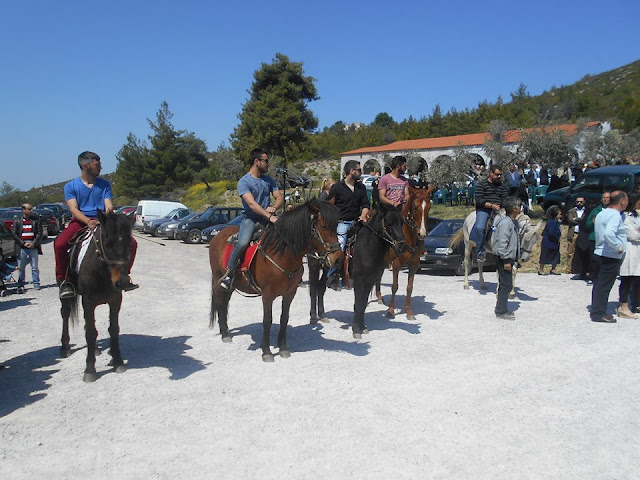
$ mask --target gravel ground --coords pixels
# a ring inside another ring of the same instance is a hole
[[[53,243],[46,243],[40,266],[44,289],[0,299],[0,376],[0,477],[4,479],[149,478],[552,478],[638,479],[640,443],[639,320],[621,320],[613,325],[589,322],[590,288],[567,275],[549,277],[527,274],[519,275],[515,322],[494,318],[496,273],[487,273],[488,291],[477,290],[477,273],[471,276],[471,290],[463,291],[462,278],[444,274],[418,274],[414,288],[415,321],[407,321],[402,311],[392,321],[383,317],[384,306],[371,302],[365,318],[371,333],[361,342],[351,338],[352,291],[327,292],[329,324],[310,326],[308,290],[301,288],[293,303],[288,342],[293,357],[264,364],[260,352],[262,307],[260,299],[233,295],[229,311],[234,342],[223,344],[217,331],[208,330],[210,274],[206,247],[167,241],[165,247],[141,240],[133,278],[142,288],[126,294],[120,318],[122,351],[130,369],[124,374],[113,373],[108,366],[107,307],[98,307],[98,328],[105,353],[97,361],[99,379],[93,384],[82,383],[85,356],[83,328],[71,332],[77,351],[68,359],[58,359],[61,322],[53,272]],[[388,299],[391,274],[385,271],[382,291]],[[617,283],[610,298],[612,312],[617,295]],[[401,294],[407,277],[401,274]],[[278,332],[272,328],[272,345]],[[395,304],[403,305],[404,293]]]

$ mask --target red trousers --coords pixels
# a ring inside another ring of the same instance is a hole
[[[76,234],[86,226],[86,225],[74,219],[72,219],[68,227],[57,236],[54,242],[54,249],[56,265],[56,279],[61,282],[65,280],[70,261],[68,250],[70,248],[69,243]],[[132,237],[131,240],[131,255],[129,267],[130,272],[135,259],[137,248],[137,241]]]

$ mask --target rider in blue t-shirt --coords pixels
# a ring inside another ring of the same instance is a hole
[[[273,178],[264,174],[268,171],[269,161],[267,153],[260,149],[254,149],[250,155],[249,161],[250,169],[238,182],[238,193],[242,200],[243,208],[243,216],[239,228],[237,245],[236,243],[230,257],[227,271],[220,281],[220,286],[226,290],[231,290],[233,279],[243,254],[251,239],[255,223],[261,223],[276,222],[278,218],[275,214],[276,210],[284,204],[284,198]],[[270,206],[270,198],[272,194],[275,200],[274,205]]]

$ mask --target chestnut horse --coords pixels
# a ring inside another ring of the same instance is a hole
[[[427,234],[427,223],[431,206],[430,196],[435,187],[431,184],[428,189],[408,187],[410,194],[402,210],[403,223],[403,233],[408,248],[405,252],[399,255],[393,250],[389,250],[384,262],[392,265],[393,275],[392,291],[387,313],[388,318],[395,318],[395,296],[399,286],[398,280],[400,268],[408,266],[408,280],[405,301],[405,312],[408,320],[416,320],[411,305],[414,277],[420,266],[420,259],[423,251],[425,238]],[[376,284],[376,294],[379,304],[383,304],[380,286],[380,280]]]
[[[270,331],[272,323],[272,306],[274,299],[282,295],[282,307],[278,340],[279,355],[284,358],[291,357],[286,338],[286,332],[291,304],[303,275],[303,259],[306,253],[313,251],[325,258],[328,265],[334,265],[341,260],[343,256],[336,234],[339,211],[334,205],[313,199],[298,207],[282,214],[276,223],[268,225],[260,238],[258,250],[247,271],[236,273],[233,284],[234,289],[247,294],[261,295],[263,306],[263,335],[261,345],[263,362],[274,362],[274,357],[270,348]],[[231,342],[231,337],[228,326],[228,306],[232,291],[226,291],[220,287],[219,280],[224,274],[226,269],[222,262],[229,237],[238,231],[238,227],[227,227],[212,239],[209,250],[210,263],[212,274],[212,287],[210,321],[211,329],[218,320],[223,342]]]
[[[95,324],[95,309],[97,305],[108,304],[110,325],[108,330],[110,335],[110,352],[115,373],[121,373],[127,370],[122,358],[119,343],[119,313],[122,301],[122,280],[127,277],[130,264],[131,238],[132,226],[128,216],[111,212],[106,214],[98,210],[99,225],[92,231],[86,229],[86,233],[91,239],[78,273],[70,274],[72,282],[81,296],[85,322],[85,334],[87,346],[87,357],[83,380],[87,382],[94,382],[97,378],[94,358],[101,353],[96,344],[98,333]],[[73,324],[77,324],[77,297],[61,299],[61,313],[63,321],[61,356],[66,358],[71,354],[69,330],[69,319]]]

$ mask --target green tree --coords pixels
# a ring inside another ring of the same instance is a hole
[[[192,133],[184,130],[175,130],[171,122],[173,116],[166,101],[164,101],[157,113],[155,122],[148,118],[148,122],[153,132],[149,137],[150,147],[140,141],[131,133],[127,138],[127,142],[117,155],[118,163],[116,170],[116,183],[114,187],[119,195],[136,196],[158,195],[189,184],[194,180],[198,172],[208,166],[207,151],[206,144]]]
[[[575,148],[573,140],[562,131],[551,128],[546,128],[522,132],[522,137],[519,143],[518,155],[523,162],[540,163],[555,169],[559,167],[566,161],[571,162],[575,157]]]
[[[386,112],[380,112],[375,118],[373,123],[377,126],[383,128],[390,128],[395,127],[396,123],[392,117]]]
[[[273,155],[283,157],[285,161],[303,148],[307,142],[309,133],[317,128],[318,120],[308,108],[308,103],[318,98],[314,77],[304,75],[302,62],[293,62],[285,55],[278,53],[271,64],[263,63],[260,69],[255,71],[249,98],[238,115],[240,122],[232,134],[232,147],[239,158],[246,159],[253,148],[263,148]]]

